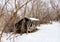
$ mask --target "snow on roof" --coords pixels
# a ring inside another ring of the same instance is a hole
[[[34,18],[30,18],[30,20],[35,21],[39,21],[39,19]]]

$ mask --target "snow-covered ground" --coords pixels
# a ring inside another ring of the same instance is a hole
[[[16,37],[14,42],[60,42],[60,23],[58,22],[53,22],[53,24],[41,24],[39,28],[38,26],[36,27],[40,29],[36,32],[27,34],[23,34],[22,36],[20,35],[17,37]],[[2,42],[13,42],[13,39],[13,38],[12,37],[14,36],[10,37],[12,38],[11,40],[9,40],[11,39],[5,40],[9,37],[4,34],[2,38]]]

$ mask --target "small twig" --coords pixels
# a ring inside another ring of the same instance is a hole
[[[1,42],[2,33],[1,35],[0,33],[0,42]]]
[[[6,39],[7,41],[13,34],[13,33]]]
[[[5,40],[11,39],[15,37],[21,36],[19,35],[15,36],[11,38],[10,38],[12,34]]]

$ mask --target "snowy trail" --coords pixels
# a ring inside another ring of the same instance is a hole
[[[19,36],[15,38],[15,42],[60,42],[60,23],[58,22],[53,22],[53,24],[43,24],[39,27],[36,27],[40,29],[40,30],[34,33],[26,34],[21,35],[23,36]],[[2,42],[10,42],[10,40],[6,40],[7,36],[5,34],[2,39]],[[11,41],[12,41],[12,40],[11,39]]]
[[[41,30],[40,34],[42,35],[40,35],[41,37],[40,36],[41,40],[40,42],[60,42],[59,39],[60,41],[60,23],[56,22],[57,23],[53,22],[53,24],[42,25],[40,28]]]

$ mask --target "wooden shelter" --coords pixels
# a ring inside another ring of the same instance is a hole
[[[16,30],[17,28],[16,32],[19,33],[28,33],[29,32],[30,33],[35,31],[36,30],[38,29],[33,26],[34,25],[32,20],[28,18],[26,18],[26,17],[22,19],[15,24]]]

